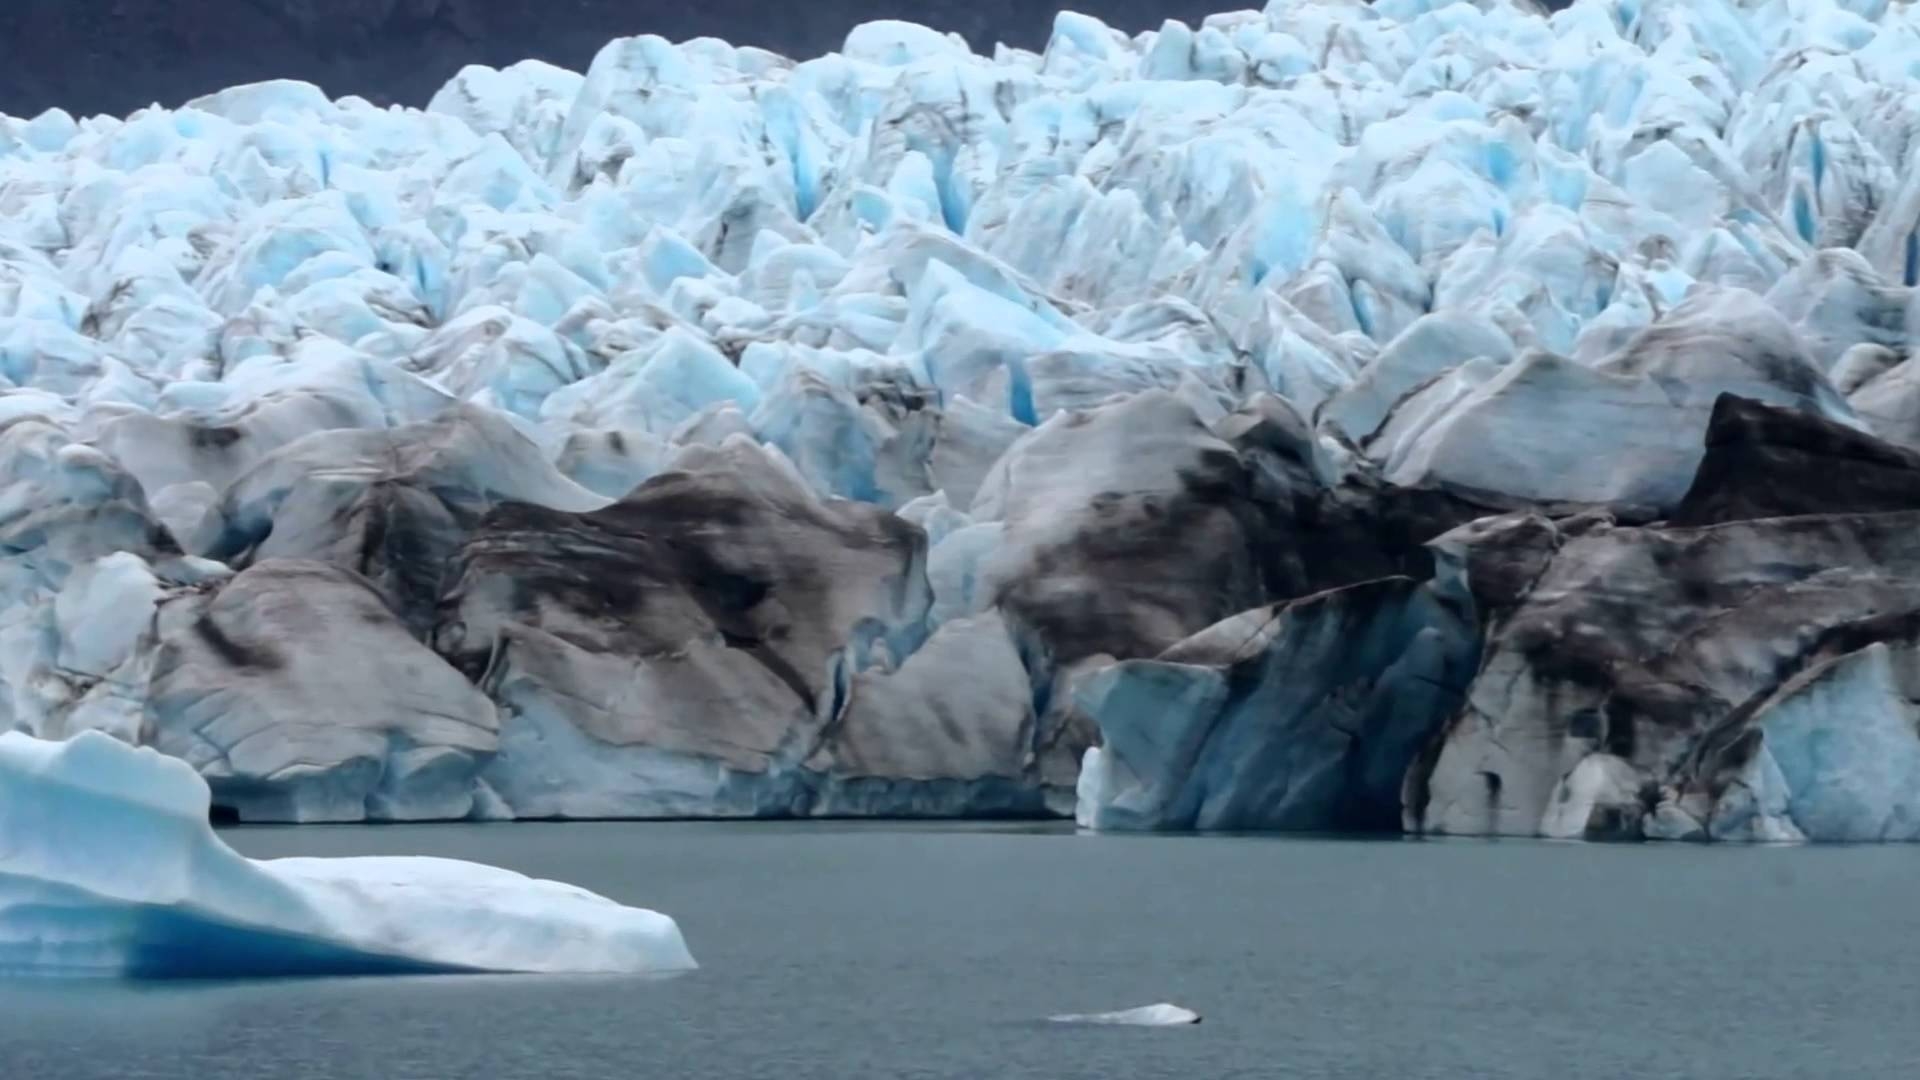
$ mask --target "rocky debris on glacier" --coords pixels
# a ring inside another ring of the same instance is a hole
[[[1727,394],[1715,404],[1701,465],[1687,492],[1668,520],[1673,526],[1696,527],[1767,518],[1840,513],[1891,513],[1920,508],[1920,452],[1875,438],[1845,426],[1812,422],[1803,414]]]
[[[211,794],[205,781],[184,763],[90,730],[64,742],[47,742],[16,732],[0,733],[0,848],[8,853],[0,880],[0,973],[65,977],[204,978],[481,972],[673,974],[696,967],[674,920],[656,912],[621,905],[585,890],[496,868],[446,859],[409,857],[245,859],[217,839],[208,821]]]
[[[616,40],[581,74],[538,63],[461,71],[424,111],[379,108],[290,81],[248,86],[128,117],[0,119],[0,707],[5,726],[51,738],[97,729],[189,760],[245,820],[1065,813],[1101,828],[1361,828],[1569,835],[1857,838],[1904,835],[1904,777],[1863,763],[1905,760],[1913,503],[1920,406],[1908,332],[1918,269],[1913,8],[1882,3],[1582,0],[1549,17],[1522,0],[1277,0],[1136,37],[1063,13],[1045,49],[977,55],[956,39],[898,22],[854,28],[840,53],[799,61],[715,41]]]
[[[1888,771],[1920,750],[1906,672],[1920,599],[1920,548],[1911,541],[1920,516],[1900,494],[1920,479],[1920,457],[1809,414],[1729,399],[1717,409],[1708,457],[1682,511],[1691,521],[1627,527],[1600,513],[1552,521],[1535,513],[1485,519],[1435,541],[1443,564],[1436,579],[1458,582],[1472,593],[1481,615],[1485,654],[1464,703],[1407,777],[1406,826],[1424,832],[1566,836],[1840,840],[1903,838],[1912,789]],[[1778,496],[1759,485],[1811,470],[1852,477]],[[1736,463],[1773,464],[1772,475],[1738,470]],[[1782,759],[1794,765],[1791,780],[1777,771]]]
[[[731,438],[717,448],[693,447],[668,471],[605,510],[575,515],[516,503],[489,516],[466,545],[454,570],[435,644],[507,708],[501,748],[486,776],[519,816],[613,816],[638,809],[657,815],[804,812],[809,792],[790,766],[813,757],[839,765],[836,743],[850,721],[858,750],[844,763],[866,776],[861,764],[922,756],[936,773],[911,779],[985,780],[990,775],[1018,776],[1021,762],[988,752],[976,764],[997,772],[946,777],[944,756],[917,743],[942,734],[902,724],[898,753],[848,699],[877,696],[908,672],[898,661],[919,659],[930,605],[924,533],[872,504],[821,500],[787,461],[746,438]],[[1028,696],[990,693],[969,702],[978,684],[952,687],[951,709],[954,746],[995,731],[1009,705],[1018,719]],[[1012,644],[955,633],[947,641],[988,680]]]
[[[352,821],[367,817],[396,820],[467,817],[486,793],[475,774],[498,750],[498,723],[493,703],[448,663],[411,636],[368,578],[328,563],[271,558],[253,564],[209,593],[179,598],[150,614],[158,642],[148,683],[145,742],[194,765],[208,781],[216,801],[243,820]]]

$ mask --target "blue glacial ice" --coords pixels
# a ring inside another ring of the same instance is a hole
[[[1915,691],[1920,688],[1920,655],[1912,648],[1878,643],[1835,660],[1803,675],[1762,708],[1756,722],[1763,736],[1760,751],[1711,812],[1706,825],[1717,835],[1742,839],[1856,842],[1920,839],[1920,736],[1916,729]]]
[[[209,789],[190,767],[148,749],[137,749],[96,731],[62,742],[46,742],[15,732],[0,738],[0,973],[167,978],[452,972],[671,974],[695,967],[674,920],[658,913],[624,906],[579,888],[477,864],[425,857],[296,858],[256,861],[239,856],[216,837],[208,823]]]
[[[1427,736],[1480,730],[1448,695],[1492,699],[1470,667],[1496,631],[1487,575],[1431,593],[1428,542],[1475,519],[1528,509],[1643,525],[1675,512],[1693,487],[1722,395],[1789,408],[1896,446],[1920,447],[1920,371],[1910,358],[1920,260],[1916,8],[1851,0],[1580,0],[1547,17],[1529,0],[1275,0],[1131,37],[1067,11],[1042,50],[975,53],[956,37],[898,21],[852,27],[839,53],[795,60],[716,40],[617,39],[579,73],[536,62],[462,69],[424,108],[383,108],[294,81],[265,82],[123,117],[0,117],[0,726],[51,739],[98,730],[192,763],[220,807],[248,820],[409,820],[475,817],[1027,813],[1073,805],[1104,828],[1382,823],[1401,819],[1401,772],[1433,766]],[[1552,745],[1492,808],[1453,754],[1404,790],[1452,827],[1573,831],[1638,790],[1604,747]],[[1174,660],[1183,645],[1266,612],[1288,629],[1259,652]],[[1410,591],[1361,620],[1322,618],[1383,580]],[[1333,704],[1287,689],[1311,657],[1308,685],[1347,678]],[[1514,721],[1560,731],[1565,716],[1515,704]],[[1565,790],[1579,805],[1550,822],[1533,797]],[[1793,791],[1834,783],[1818,768],[1784,772]],[[1776,686],[1724,686],[1725,708]]]

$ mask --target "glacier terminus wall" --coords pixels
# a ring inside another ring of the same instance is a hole
[[[214,812],[252,821],[821,816],[1067,816],[1098,829],[1323,829],[1644,839],[1872,840],[1920,837],[1920,367],[1911,359],[1920,238],[1920,14],[1888,0],[1581,0],[1551,15],[1529,0],[1277,0],[1136,35],[1063,12],[1041,50],[993,49],[901,21],[853,26],[837,51],[803,61],[714,39],[619,38],[579,73],[537,61],[463,69],[422,108],[383,107],[296,81],[256,83],[129,115],[0,119],[0,726],[54,741],[97,731],[187,762],[209,784]]]

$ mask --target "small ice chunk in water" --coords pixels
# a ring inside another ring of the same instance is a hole
[[[1132,1026],[1160,1027],[1200,1024],[1202,1020],[1200,1014],[1167,1002],[1120,1011],[1090,1014],[1067,1014],[1050,1017],[1050,1022],[1066,1024]]]

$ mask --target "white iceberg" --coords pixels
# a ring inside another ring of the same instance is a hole
[[[625,906],[575,887],[454,860],[413,857],[249,860],[218,840],[208,823],[210,789],[189,765],[90,731],[60,744],[15,733],[0,734],[0,973],[125,976],[158,978],[449,972],[675,973],[696,967],[675,922],[664,914]]]
[[[1198,1013],[1170,1003],[1161,1003],[1120,1011],[1091,1014],[1067,1014],[1050,1017],[1050,1022],[1066,1024],[1157,1027],[1199,1024],[1203,1020]]]

